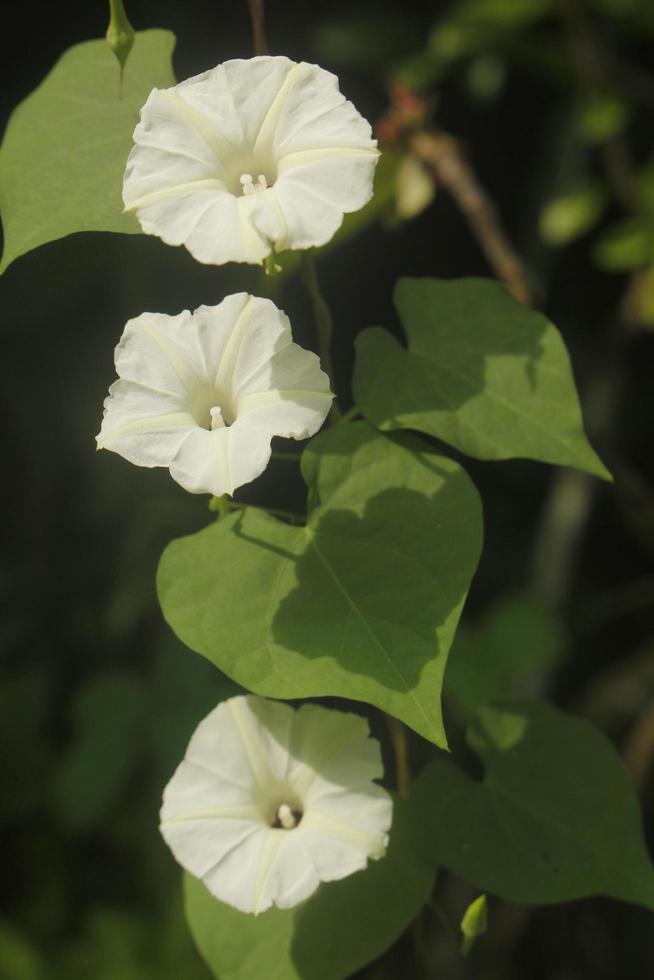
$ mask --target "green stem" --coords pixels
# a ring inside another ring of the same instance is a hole
[[[209,502],[209,509],[213,512],[217,513],[219,519],[228,515],[232,509],[234,503],[228,495],[223,495],[221,496],[213,496]]]
[[[408,796],[410,785],[410,770],[408,758],[408,744],[405,727],[401,721],[390,715],[385,716],[393,748],[395,760],[396,786],[398,795],[402,797]]]
[[[333,319],[329,308],[320,288],[313,251],[309,250],[302,253],[301,267],[303,281],[311,301],[322,367],[329,378],[332,389],[334,389],[334,372],[331,351],[333,328]],[[328,418],[333,423],[340,420],[341,414],[334,399]]]
[[[346,413],[341,414],[338,420],[339,424],[344,423],[351,421],[355,419],[361,415],[359,408],[355,405],[345,412]]]

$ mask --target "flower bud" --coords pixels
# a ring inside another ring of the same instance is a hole
[[[135,33],[127,17],[123,2],[123,0],[109,0],[110,12],[110,20],[106,35],[106,40],[119,62],[120,66],[121,76],[126,62],[134,43]]]

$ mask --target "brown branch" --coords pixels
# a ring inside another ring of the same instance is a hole
[[[528,284],[521,261],[515,252],[501,226],[495,207],[480,184],[470,164],[466,161],[456,140],[446,133],[419,131],[411,137],[410,146],[418,158],[433,171],[439,184],[447,189],[466,218],[492,269],[517,300],[529,306],[532,301],[532,292]]]
[[[264,5],[263,0],[248,0],[253,32],[254,52],[255,56],[264,55],[268,53],[268,47],[265,34],[264,23]]]

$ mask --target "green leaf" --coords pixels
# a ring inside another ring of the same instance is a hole
[[[461,944],[461,952],[464,957],[468,954],[477,938],[485,933],[487,928],[487,905],[486,896],[482,894],[469,905],[464,914],[461,921],[461,930],[463,937]]]
[[[567,350],[557,329],[541,314],[524,308],[497,282],[481,279],[443,280],[406,278],[397,281],[395,303],[408,338],[408,350],[381,328],[366,329],[357,339],[357,357],[354,382],[355,401],[369,421],[384,430],[412,428],[437,437],[469,455],[488,461],[524,457],[561,465],[570,465],[610,480],[610,476],[586,439]]]
[[[217,978],[227,980],[340,980],[379,956],[389,947],[416,916],[432,890],[435,874],[417,859],[412,844],[406,802],[396,799],[389,848],[384,859],[370,862],[366,869],[337,882],[323,884],[307,902],[288,910],[273,908],[258,916],[244,914],[212,897],[200,881],[189,875],[185,876],[186,907],[189,924],[197,946]]]
[[[654,909],[654,872],[644,841],[638,803],[620,758],[606,737],[586,721],[572,718],[543,703],[511,704],[483,708],[468,731],[468,743],[484,764],[484,780],[470,778],[445,757],[427,765],[414,784],[416,833],[424,856],[436,866],[445,866],[482,890],[525,904],[555,903],[602,893]]]
[[[76,45],[65,52],[42,84],[17,107],[10,119],[0,153],[0,204],[6,242],[0,272],[19,256],[43,244],[79,231],[141,232],[134,215],[123,214],[122,179],[140,109],[153,87],[166,87],[175,83],[170,62],[175,40],[169,31],[152,30],[136,34],[136,41],[120,82],[121,69],[105,40],[95,40]]]
[[[535,678],[557,660],[564,650],[565,642],[561,620],[547,605],[535,596],[527,594],[518,594],[505,597],[492,606],[480,624],[471,626],[464,623],[459,627],[447,664],[444,690],[446,698],[451,699],[462,714],[470,716],[484,704],[501,699],[524,696],[530,693]]]
[[[330,695],[364,700],[397,717],[439,746],[446,743],[439,701],[445,661],[481,546],[481,511],[477,493],[464,471],[455,462],[435,454],[416,438],[388,439],[363,422],[337,426],[313,440],[303,457],[303,474],[308,485],[311,510],[306,527],[293,527],[253,508],[221,519],[198,534],[175,541],[164,552],[158,574],[159,597],[165,617],[183,642],[212,660],[224,673],[257,694],[283,698]]]

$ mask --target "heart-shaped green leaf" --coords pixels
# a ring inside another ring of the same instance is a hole
[[[218,980],[341,980],[380,955],[392,944],[415,917],[433,889],[434,872],[418,860],[413,849],[405,802],[398,800],[395,804],[389,847],[385,857],[369,864],[366,869],[340,881],[322,885],[307,902],[288,910],[273,908],[258,916],[244,914],[212,897],[201,882],[189,875],[184,876],[187,918],[197,946]]]
[[[336,426],[313,441],[303,457],[303,468],[312,506],[306,527],[294,527],[254,510],[229,515],[197,534],[173,542],[163,554],[158,575],[158,593],[165,617],[183,642],[212,660],[224,673],[255,693],[282,698],[333,695],[366,701],[395,716],[438,745],[445,745],[440,699],[445,661],[481,547],[482,520],[478,495],[466,474],[455,462],[434,453],[416,438],[386,438],[362,422]]]
[[[41,245],[79,231],[141,232],[135,216],[123,213],[122,179],[140,109],[153,87],[170,87],[175,81],[170,60],[176,39],[169,31],[151,30],[135,34],[135,43],[124,70],[122,85],[119,64],[105,39],[80,43],[66,51],[40,86],[19,105],[10,118],[0,152],[0,199],[5,245],[0,272],[21,255]]]
[[[473,457],[490,460],[524,457],[556,464],[572,466],[610,480],[610,475],[587,441],[568,354],[559,332],[542,314],[524,308],[497,282],[475,278],[449,281],[400,278],[395,289],[395,302],[409,342],[407,351],[383,328],[368,328],[357,338],[357,357],[354,384],[355,401],[369,421],[384,430],[409,428],[433,435]]]
[[[482,782],[468,776],[446,758],[438,759],[423,770],[414,786],[416,835],[422,854],[436,866],[445,866],[481,889],[524,904],[554,903],[601,893],[654,909],[654,870],[645,846],[638,803],[621,760],[606,737],[586,721],[572,718],[543,703],[483,707],[468,732],[468,743],[483,762],[485,771]]]

